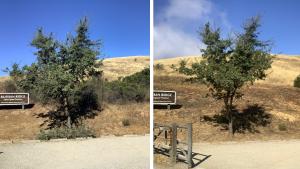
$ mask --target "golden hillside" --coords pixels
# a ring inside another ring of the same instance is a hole
[[[122,77],[130,75],[139,71],[140,71],[146,67],[149,67],[150,61],[150,57],[148,56],[128,56],[130,57],[126,57],[112,58],[104,59],[103,64],[104,77],[109,80],[115,80],[119,78],[117,77]]]
[[[293,84],[294,79],[300,74],[300,56],[278,55],[276,55],[273,62],[272,67],[268,72],[268,76],[265,81],[259,81],[258,83],[270,84],[275,85],[285,85],[292,86]],[[161,73],[165,72],[168,75],[174,76],[174,75],[178,76],[179,75],[170,68],[171,64],[178,65],[179,61],[184,59],[188,61],[189,64],[200,60],[199,56],[183,56],[185,57],[180,57],[164,59],[155,60],[154,62],[155,64],[159,63],[164,65],[165,70]]]
[[[115,80],[119,78],[117,77],[122,77],[130,75],[139,71],[140,71],[146,67],[149,67],[150,59],[150,57],[148,56],[128,56],[126,57],[110,58],[104,59],[103,63],[103,67],[102,69],[104,72],[104,77],[109,80]],[[2,82],[9,79],[9,77],[5,76],[1,77],[0,78],[0,82]]]

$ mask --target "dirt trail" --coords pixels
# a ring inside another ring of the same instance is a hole
[[[106,169],[145,169],[149,168],[149,136],[126,136],[122,137],[108,137],[93,139],[73,140],[42,142],[31,142],[11,144],[0,144],[0,168],[3,169],[97,169],[101,168]]]
[[[193,169],[299,169],[300,161],[300,140],[292,140],[288,141],[266,141],[244,142],[239,143],[237,142],[233,142],[215,143],[211,144],[207,143],[200,143],[194,144],[193,151],[194,152],[202,154],[203,155],[197,155],[196,158],[203,159],[208,156],[208,158],[202,162],[197,166]],[[172,168],[176,169],[187,168],[186,164],[179,163],[172,167],[169,167],[156,165],[156,169],[167,169]],[[196,159],[194,162],[197,163]]]

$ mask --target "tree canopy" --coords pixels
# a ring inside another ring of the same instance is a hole
[[[246,22],[243,27],[243,32],[232,38],[222,38],[220,28],[213,30],[208,22],[200,33],[203,44],[204,43],[207,48],[201,49],[202,55],[202,60],[196,63],[193,63],[191,67],[188,67],[185,61],[181,62],[178,71],[191,77],[191,81],[204,83],[209,86],[209,90],[214,98],[219,99],[223,99],[225,107],[225,114],[229,122],[229,132],[233,134],[233,116],[232,112],[233,104],[233,99],[242,97],[241,88],[245,85],[252,84],[257,80],[263,80],[267,75],[265,71],[271,67],[272,57],[270,53],[271,45],[269,41],[262,41],[258,39],[259,34],[258,29],[260,25],[260,17],[253,17]]]
[[[76,100],[74,96],[77,95],[87,80],[93,77],[99,77],[103,73],[98,69],[102,64],[102,60],[98,61],[98,57],[100,53],[101,41],[97,40],[91,40],[88,31],[88,21],[86,17],[79,22],[74,36],[69,34],[64,42],[60,42],[54,38],[52,32],[48,35],[44,33],[43,28],[38,29],[34,38],[31,42],[31,46],[36,48],[35,54],[37,58],[35,62],[30,65],[26,65],[21,68],[15,63],[9,72],[20,89],[34,94],[42,102],[54,101],[58,106],[58,110],[64,112],[69,128],[74,121],[77,112],[71,112],[70,109]]]

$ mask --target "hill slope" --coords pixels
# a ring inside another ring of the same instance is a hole
[[[272,67],[268,72],[268,76],[265,81],[260,81],[259,83],[267,84],[271,84],[292,86],[293,84],[294,79],[300,74],[300,56],[277,55],[276,55],[273,62]],[[179,75],[170,68],[171,64],[178,65],[179,60],[187,60],[189,64],[199,61],[201,58],[198,56],[186,56],[184,57],[180,57],[165,59],[156,60],[155,63],[156,64],[158,63],[163,64],[166,70],[165,71],[166,75],[177,76]]]
[[[128,57],[108,58],[103,60],[103,67],[101,67],[101,71],[102,69],[104,73],[104,78],[110,81],[115,80],[116,80],[120,77],[122,77],[130,75],[142,70],[143,69],[147,67],[149,67],[150,60],[149,56],[126,56]],[[4,92],[3,86],[3,82],[9,79],[9,77],[7,76],[3,76],[1,77],[0,78],[0,92]]]
[[[142,70],[143,68],[148,67],[149,67],[150,59],[150,57],[148,56],[133,56],[129,57],[125,57],[113,58],[104,59],[103,64],[104,77],[108,79],[109,80],[115,80],[119,78],[117,77],[122,77],[127,76]]]
[[[300,72],[300,57],[292,56],[280,55],[275,57],[272,65],[272,69],[268,70],[269,75],[265,81],[260,81],[251,86],[246,86],[241,89],[244,95],[241,99],[235,101],[236,109],[238,116],[236,121],[237,125],[236,128],[240,131],[235,134],[235,140],[260,140],[279,139],[300,138],[300,89],[292,86],[295,78]],[[200,59],[198,57],[191,56],[157,60],[156,59],[155,64],[159,63],[164,65],[164,69],[154,71],[154,90],[173,90],[177,92],[177,103],[183,107],[176,109],[170,111],[162,109],[155,109],[154,117],[155,122],[166,123],[171,123],[173,122],[182,123],[193,122],[193,137],[195,141],[226,141],[231,140],[226,131],[226,123],[220,114],[223,108],[223,100],[217,101],[210,96],[207,86],[185,82],[186,77],[174,71],[169,67],[173,64],[177,65],[181,59],[188,59],[188,65]],[[246,117],[249,121],[245,121]]]

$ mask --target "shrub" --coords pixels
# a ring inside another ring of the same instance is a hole
[[[158,63],[154,65],[154,69],[159,71],[160,70],[164,70],[164,65],[159,63]]]
[[[294,87],[300,88],[300,75],[298,75],[294,81]]]
[[[89,89],[93,90],[93,93],[98,97],[94,99],[97,99],[98,106],[101,106],[103,101],[104,89],[103,91],[104,87],[104,80],[101,75],[101,77],[94,77],[86,82],[85,86],[84,87],[85,89]]]
[[[83,126],[74,127],[70,128],[62,127],[58,128],[54,128],[47,130],[41,130],[37,137],[37,139],[42,140],[46,140],[63,138],[72,139],[83,137],[84,138],[91,137],[95,137],[94,131],[91,129],[82,125]]]
[[[171,64],[170,68],[173,70],[176,70],[176,65],[175,64]]]
[[[282,131],[286,131],[287,130],[287,126],[284,124],[279,124],[278,127],[279,130]]]
[[[128,119],[123,119],[122,122],[123,126],[126,126],[124,127],[129,126],[130,126],[130,120]]]
[[[105,96],[107,101],[113,103],[119,102],[120,103],[124,103],[134,101],[139,102],[148,101],[149,99],[149,94],[150,72],[149,68],[145,68],[145,69],[132,75],[124,77],[114,81],[105,83],[105,92],[106,90]]]

